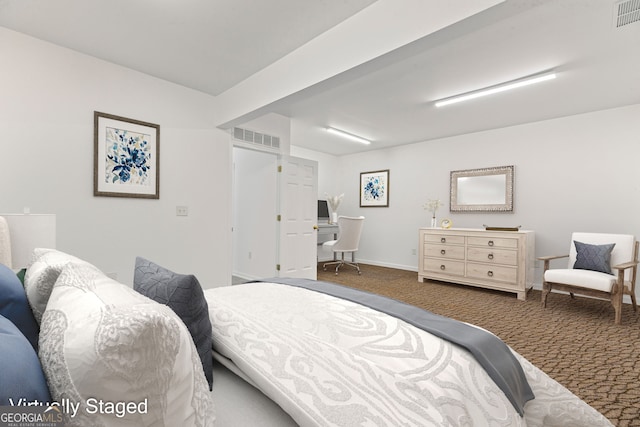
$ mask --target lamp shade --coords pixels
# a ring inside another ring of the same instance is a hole
[[[10,237],[12,268],[16,270],[27,267],[31,259],[34,248],[56,248],[56,214],[0,214],[5,219],[9,229]]]

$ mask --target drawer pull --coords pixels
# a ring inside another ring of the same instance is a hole
[[[445,268],[445,265],[440,265],[440,269],[443,270],[445,270],[446,266]]]
[[[441,243],[446,243],[446,238],[444,237],[443,236],[440,240]]]
[[[493,277],[494,274],[493,271],[488,271],[487,273],[488,277]]]
[[[446,250],[443,249],[439,252],[443,255],[447,254],[446,253]]]
[[[493,240],[489,240],[488,242],[488,246],[494,246],[494,242]]]
[[[491,260],[495,259],[494,258],[494,257],[493,253],[489,253],[488,255],[488,259]]]

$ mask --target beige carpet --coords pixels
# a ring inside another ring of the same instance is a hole
[[[640,426],[640,318],[627,303],[623,306],[622,325],[615,325],[613,309],[609,302],[579,297],[572,300],[568,295],[554,294],[549,295],[546,310],[540,306],[540,291],[531,290],[526,301],[518,301],[514,294],[486,290],[473,287],[435,282],[418,283],[416,272],[361,265],[362,275],[358,275],[353,268],[346,267],[336,276],[333,270],[323,271],[320,264],[318,270],[318,280],[330,281],[384,295],[421,307],[436,313],[481,326],[498,335],[509,345],[545,372],[602,413],[618,427]]]

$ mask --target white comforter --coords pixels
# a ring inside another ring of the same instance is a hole
[[[282,407],[300,426],[581,426],[612,426],[607,419],[514,351],[523,367],[536,398],[526,404],[524,418],[520,417],[504,395],[468,351],[390,316],[361,305],[320,293],[286,285],[267,283],[255,283],[205,290],[213,329],[214,349],[229,359],[268,396]]]

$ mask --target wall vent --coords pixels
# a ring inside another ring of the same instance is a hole
[[[614,24],[615,28],[619,28],[636,22],[640,21],[640,0],[624,0],[614,4]]]
[[[235,140],[252,144],[254,146],[264,149],[279,151],[280,149],[280,139],[279,137],[266,134],[250,130],[237,127],[234,127],[232,131],[232,135]]]

